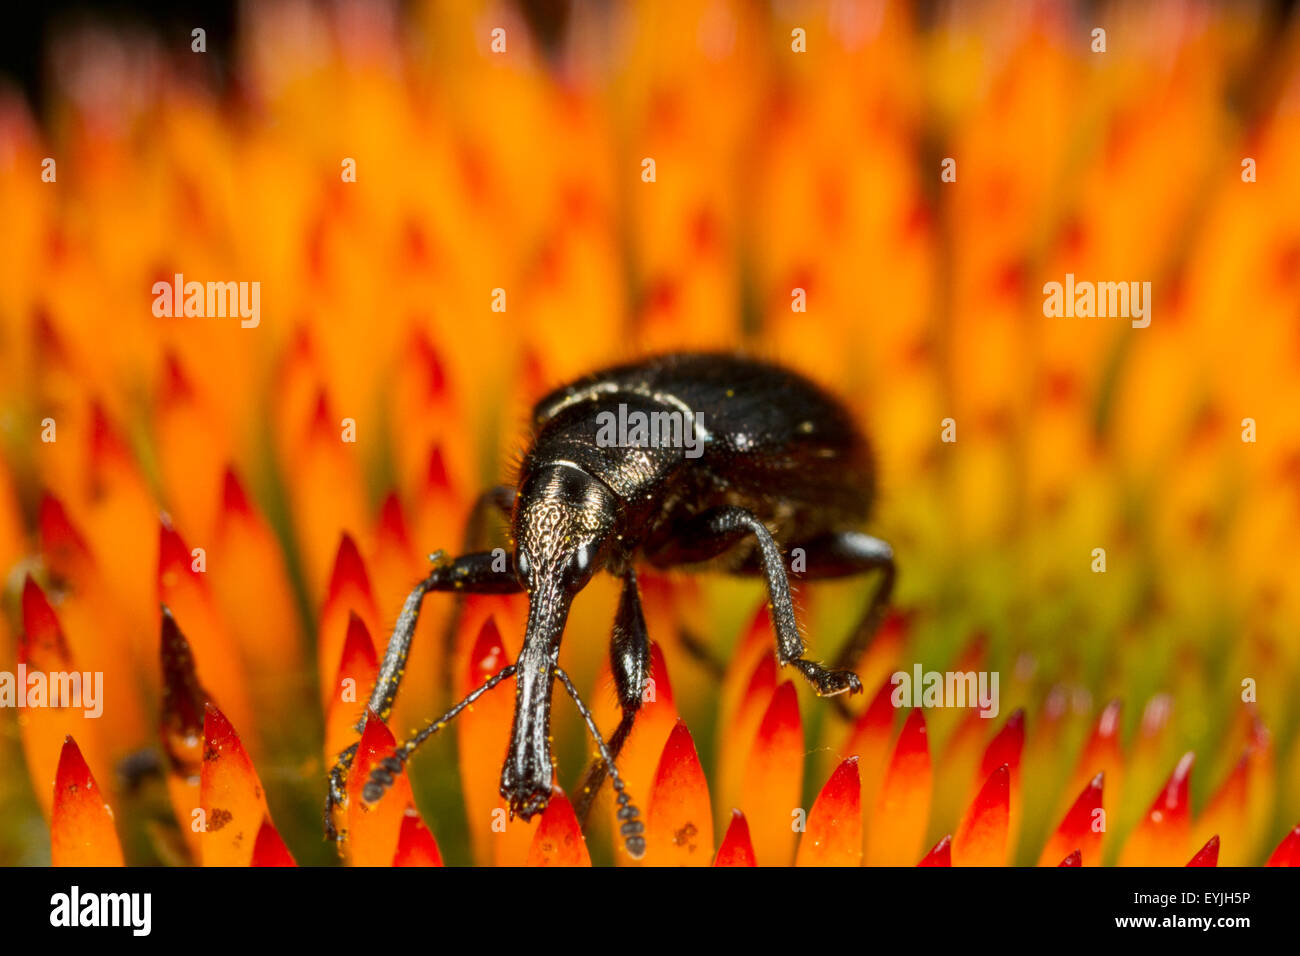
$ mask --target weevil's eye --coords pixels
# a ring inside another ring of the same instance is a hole
[[[594,572],[593,559],[594,550],[589,543],[583,543],[577,547],[565,565],[565,582],[570,591],[580,590],[589,580]]]
[[[525,552],[519,551],[516,556],[515,564],[516,574],[521,583],[527,585],[531,570],[531,564]]]

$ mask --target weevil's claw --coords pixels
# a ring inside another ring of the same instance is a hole
[[[818,663],[804,659],[797,659],[787,662],[799,670],[810,682],[819,696],[832,696],[841,694],[847,691],[851,694],[862,693],[862,684],[857,674],[849,670],[830,670]]]

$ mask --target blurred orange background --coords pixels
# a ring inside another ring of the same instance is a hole
[[[0,669],[58,660],[105,673],[105,717],[0,710],[0,863],[48,863],[52,787],[64,735],[72,732],[114,814],[127,863],[201,860],[185,807],[198,804],[198,782],[167,762],[168,787],[123,776],[124,759],[161,746],[160,600],[194,650],[198,679],[249,749],[278,831],[300,863],[334,858],[318,834],[326,755],[348,744],[358,712],[331,693],[340,674],[364,680],[430,550],[456,550],[474,494],[506,477],[531,399],[573,375],[653,350],[738,347],[794,365],[846,398],[873,439],[883,479],[873,531],[894,543],[905,622],[863,662],[869,696],[891,670],[977,664],[1002,674],[1002,719],[982,723],[942,709],[925,713],[934,774],[916,832],[922,850],[959,826],[984,745],[1016,707],[1027,715],[1008,861],[1032,863],[1091,771],[1079,757],[1108,700],[1122,700],[1106,854],[1112,863],[1185,751],[1195,751],[1189,829],[1168,858],[1182,860],[1220,832],[1224,862],[1260,864],[1300,815],[1300,59],[1300,21],[1288,7],[1194,3],[641,2],[520,7],[507,3],[276,2],[244,5],[230,48],[193,52],[191,36],[127,34],[104,22],[64,33],[47,54],[55,89],[41,116],[15,90],[0,93]],[[709,783],[718,844],[756,728],[734,723],[749,672],[729,671],[727,690],[685,650],[683,627],[725,658],[742,645],[764,597],[755,582],[654,579],[648,623],[672,677],[670,712],[651,717],[628,779],[645,793],[677,716],[690,726]],[[491,842],[500,735],[513,695],[502,694],[412,763],[415,802],[449,862],[521,861],[531,835]],[[392,729],[398,738],[440,712],[495,654],[511,655],[523,636],[519,601],[474,601],[457,614],[449,598],[431,596]],[[615,707],[604,662],[617,589],[600,579],[578,600],[561,659],[610,725]],[[1152,283],[1151,322],[1044,316],[1043,285],[1065,277]],[[154,316],[152,284],[178,273],[195,280],[260,282],[261,320]],[[808,807],[846,749],[844,727],[799,684],[801,805]],[[813,652],[829,658],[867,596],[866,581],[810,586],[800,597]],[[575,787],[590,749],[573,709],[556,700],[560,785]],[[200,738],[173,706],[167,718],[182,750]],[[230,82],[214,87],[204,57],[222,57]],[[613,859],[601,827],[589,836],[597,863]],[[791,856],[778,835],[770,862]]]

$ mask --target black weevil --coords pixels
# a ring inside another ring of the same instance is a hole
[[[516,686],[514,725],[499,788],[511,811],[526,819],[546,808],[554,777],[549,740],[552,689],[556,678],[571,695],[595,740],[600,757],[586,778],[584,811],[607,771],[618,800],[624,846],[636,858],[644,852],[643,824],[613,763],[639,709],[651,659],[634,569],[639,562],[658,568],[689,566],[766,577],[779,663],[796,667],[822,696],[862,690],[852,667],[872,635],[893,589],[893,552],[885,542],[853,529],[866,521],[875,490],[875,472],[867,443],[844,406],[809,380],[774,364],[728,354],[670,354],[593,373],[548,394],[533,409],[531,441],[521,463],[516,491],[503,487],[484,493],[475,512],[492,506],[510,514],[514,551],[476,551],[450,561],[434,555],[435,568],[408,596],[393,631],[368,707],[385,720],[392,711],[423,597],[429,592],[528,593],[529,613],[520,656],[373,769],[362,793],[368,804],[379,800],[414,750],[481,695],[512,676]],[[623,719],[606,742],[557,657],[571,601],[599,569],[621,577],[623,584],[611,642],[611,660]],[[805,658],[782,551],[796,557],[795,570],[805,578],[833,578],[880,569],[883,575],[861,623],[831,669]],[[353,744],[332,769],[326,807],[326,833],[336,837],[332,813],[357,748]]]

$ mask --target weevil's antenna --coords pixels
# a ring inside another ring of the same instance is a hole
[[[362,792],[362,798],[368,804],[377,803],[393,783],[396,775],[401,773],[404,765],[411,755],[423,742],[436,733],[480,697],[516,673],[516,664],[510,664],[503,668],[459,702],[441,717],[429,723],[420,731],[397,747],[393,755],[379,762],[372,770]]]
[[[582,792],[574,805],[575,814],[581,827],[585,827],[592,807],[606,776],[606,763],[603,756],[598,760],[593,760],[583,781]],[[617,758],[630,733],[638,711],[624,711],[617,727],[607,742],[609,750],[613,757]]]
[[[624,782],[615,765],[613,756],[598,729],[591,713],[580,697],[575,686],[562,668],[555,666],[552,671],[568,692],[594,739],[601,757],[607,768],[619,807],[618,817],[621,822],[620,832],[629,855],[636,859],[641,859],[645,852],[644,823],[639,819],[640,813],[626,792]]]

